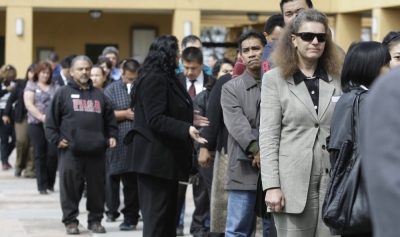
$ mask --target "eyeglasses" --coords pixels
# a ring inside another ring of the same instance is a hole
[[[306,32],[303,32],[299,33],[293,33],[294,35],[299,36],[300,36],[303,41],[310,42],[312,41],[317,37],[318,42],[325,42],[327,39],[327,34],[325,33],[314,33]]]

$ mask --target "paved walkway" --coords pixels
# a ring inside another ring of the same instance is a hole
[[[35,179],[30,179],[14,176],[14,169],[6,171],[0,171],[0,237],[62,237],[71,235],[66,235],[64,226],[61,220],[62,214],[59,202],[59,198],[58,177],[55,187],[55,192],[47,195],[40,195],[37,190]],[[134,237],[142,236],[143,222],[138,223],[137,230],[124,232],[120,231],[118,227],[122,221],[121,216],[115,223],[107,223],[103,218],[103,224],[107,230],[107,234],[93,234],[87,230],[87,221],[86,200],[84,197],[80,203],[80,216],[79,214],[81,236],[93,236]],[[194,208],[191,185],[188,187],[185,220],[185,234],[189,236],[189,229],[191,218]],[[10,165],[15,165],[15,151],[10,158]]]

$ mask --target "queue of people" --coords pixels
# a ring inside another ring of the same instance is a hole
[[[383,233],[388,237],[397,232],[380,227],[382,211],[363,202],[363,213],[348,211],[361,205],[359,200],[378,200],[373,191],[378,185],[369,175],[374,169],[371,154],[378,158],[387,156],[387,151],[381,149],[373,150],[375,140],[370,138],[372,132],[384,136],[374,125],[384,118],[376,116],[371,122],[366,119],[376,104],[377,96],[373,85],[382,74],[394,75],[391,70],[400,65],[400,32],[389,32],[382,42],[365,42],[353,43],[346,53],[333,42],[327,16],[314,8],[311,0],[282,0],[280,4],[282,14],[273,16],[266,22],[264,32],[249,30],[243,33],[238,40],[239,63],[212,55],[208,60],[213,67],[204,64],[201,40],[193,35],[183,38],[181,54],[177,38],[171,35],[158,37],[153,41],[142,66],[132,58],[123,59],[118,64],[119,51],[112,46],[105,48],[96,65],[86,56],[67,55],[58,65],[58,56],[52,54],[49,60],[30,65],[24,79],[16,80],[17,70],[11,65],[4,65],[0,70],[2,82],[0,102],[1,119],[0,124],[2,170],[11,169],[8,158],[15,146],[17,153],[15,175],[36,178],[38,191],[43,195],[54,191],[57,170],[59,171],[61,206],[67,234],[79,234],[79,204],[85,189],[88,213],[88,229],[95,233],[106,233],[101,223],[105,213],[107,222],[114,222],[123,213],[123,221],[118,228],[123,231],[135,230],[141,215],[143,219],[143,236],[183,236],[186,185],[193,184],[193,197],[195,205],[190,231],[192,236],[317,236],[370,237],[373,233]],[[339,200],[347,200],[348,210],[342,210],[330,202],[341,194],[335,191],[338,183],[347,188],[343,195],[355,194],[357,198],[344,197]],[[254,209],[260,194],[264,194],[265,214],[257,217]],[[341,215],[330,216],[331,211],[341,214],[345,211],[349,219],[340,219],[341,227],[337,223]],[[124,208],[120,210],[120,182],[123,186]],[[347,178],[359,173],[356,184],[350,186]],[[347,170],[345,178],[339,174],[342,169]],[[353,221],[364,214],[362,221]],[[235,79],[231,74],[236,70]]]

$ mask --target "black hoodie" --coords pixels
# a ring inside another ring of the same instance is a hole
[[[117,139],[118,135],[118,125],[111,104],[101,90],[92,86],[92,82],[90,78],[86,89],[81,88],[73,79],[70,79],[67,86],[59,88],[55,94],[46,114],[45,129],[46,137],[48,141],[57,146],[63,138],[68,141],[68,147],[74,155],[81,155],[100,154],[104,152],[109,145],[108,139],[111,137]]]

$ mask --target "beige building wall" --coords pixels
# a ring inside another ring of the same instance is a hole
[[[8,7],[6,14],[6,24],[5,47],[5,62],[8,64],[14,65],[17,71],[17,77],[19,78],[23,77],[25,73],[27,68],[32,62],[32,49],[33,35],[32,31],[33,29],[33,12],[31,7]],[[16,35],[15,27],[17,18],[23,18],[24,32],[22,36]]]
[[[131,31],[132,27],[155,27],[159,35],[171,34],[172,14],[150,14],[116,13],[104,13],[99,20],[93,20],[88,13],[42,12],[36,12],[34,13],[33,56],[32,60],[35,61],[37,57],[37,48],[52,48],[59,54],[60,59],[70,54],[85,54],[85,44],[118,44],[121,58],[131,57]]]

